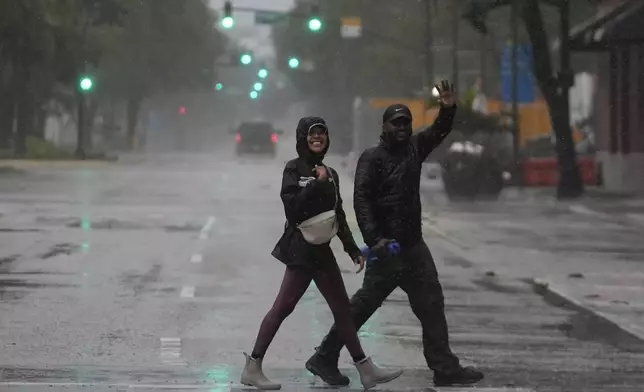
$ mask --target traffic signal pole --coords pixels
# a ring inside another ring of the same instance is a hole
[[[86,159],[85,144],[85,136],[86,114],[86,109],[85,94],[79,89],[77,96],[78,105],[77,109],[78,113],[77,126],[77,147],[75,153],[76,157],[80,159]]]
[[[363,33],[381,41],[396,47],[396,48],[405,50],[416,54],[421,52],[424,48],[411,44],[407,41],[385,35],[374,29],[367,29],[363,26],[362,29]],[[285,18],[292,17],[302,19],[311,20],[311,18],[319,19],[318,15],[312,15],[311,13],[291,12],[287,12],[282,16]],[[258,12],[274,12],[269,10],[249,7],[234,7],[234,11],[255,13]],[[321,23],[331,26],[340,26],[342,25],[341,21],[337,20],[320,19]],[[430,0],[426,0],[428,5],[427,12],[430,12],[429,7]],[[426,44],[422,46],[427,46]]]

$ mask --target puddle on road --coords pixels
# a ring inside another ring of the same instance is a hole
[[[40,256],[41,259],[47,259],[55,257],[63,254],[68,256],[80,250],[80,247],[77,245],[69,243],[60,243],[52,246],[47,252]]]
[[[34,232],[40,232],[43,230],[39,229],[24,229],[6,228],[0,228],[0,233],[15,233]]]
[[[35,271],[12,271],[0,270],[0,275],[29,275],[40,276],[51,275],[58,276],[71,275],[75,275],[72,273],[64,272],[42,271],[37,270]]]
[[[0,259],[0,267],[2,267],[2,266],[13,262],[20,258],[20,255],[13,255],[1,258]]]
[[[42,224],[59,226],[63,226],[69,228],[80,228],[84,230],[163,230],[167,232],[199,232],[201,229],[201,224],[190,223],[174,224],[165,224],[158,222],[142,221],[144,220],[134,221],[113,218],[97,219],[90,222],[86,219],[81,219],[74,217],[37,217],[36,222]]]
[[[158,289],[149,287],[159,282],[162,269],[161,264],[156,264],[144,273],[130,271],[121,275],[119,279],[121,285],[128,289],[133,291],[135,296],[145,292],[158,291]],[[166,290],[165,288],[160,291]]]
[[[507,284],[503,283],[496,277],[487,277],[472,279],[471,281],[478,286],[485,289],[496,292],[510,294],[527,293],[531,292],[530,286],[521,280],[517,281],[522,285],[516,284]]]
[[[24,288],[28,289],[49,288],[66,288],[79,287],[76,285],[53,283],[33,282],[20,279],[0,279],[0,288]]]
[[[201,229],[202,228],[197,225],[193,224],[186,224],[182,225],[171,225],[163,227],[167,232],[197,232],[201,230]]]
[[[37,282],[20,279],[13,279],[8,278],[4,279],[0,279],[0,301],[16,301],[21,299],[32,291],[37,289],[46,288],[73,288],[78,287],[77,285]]]

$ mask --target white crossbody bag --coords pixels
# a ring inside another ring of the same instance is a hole
[[[324,244],[330,242],[336,235],[338,231],[338,225],[336,213],[336,209],[338,200],[337,188],[330,170],[325,166],[324,166],[328,173],[333,184],[335,199],[334,207],[332,210],[326,211],[310,218],[302,222],[297,226],[306,241],[311,244],[318,245]]]

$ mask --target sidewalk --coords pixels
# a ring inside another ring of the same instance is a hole
[[[644,349],[644,273],[616,273],[607,271],[602,273],[577,273],[566,276],[558,275],[551,276],[541,279],[534,279],[533,284],[536,291],[548,298],[565,304],[616,329],[625,345],[637,346]]]
[[[601,324],[606,334],[612,335],[620,346],[644,347],[644,256],[644,227],[623,222],[610,215],[581,214],[560,209],[507,207],[500,203],[481,207],[462,206],[463,212],[456,209],[433,209],[432,214],[425,214],[430,243],[432,237],[440,237],[450,242],[452,253],[472,263],[475,267],[502,277],[531,282],[534,289],[552,303],[576,309]]]

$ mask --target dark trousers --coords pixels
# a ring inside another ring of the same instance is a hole
[[[386,298],[399,286],[408,296],[412,310],[421,323],[424,354],[428,366],[435,372],[448,373],[458,368],[459,360],[450,349],[447,323],[445,318],[443,290],[438,278],[438,273],[431,253],[426,243],[422,242],[412,247],[404,249],[399,256],[385,260],[378,260],[367,266],[362,287],[351,297],[351,311],[354,325],[359,330],[363,325],[383,303]],[[337,363],[343,344],[334,325],[318,349],[318,354],[326,360]]]

